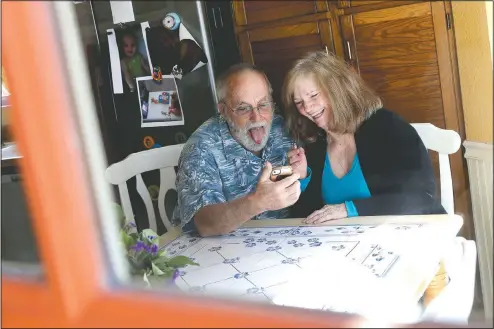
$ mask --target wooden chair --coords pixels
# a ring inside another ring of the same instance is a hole
[[[175,183],[176,175],[174,167],[178,165],[178,160],[184,144],[178,144],[139,152],[131,154],[123,160],[108,167],[105,172],[105,177],[108,182],[114,185],[118,185],[122,206],[126,218],[133,220],[134,216],[127,187],[127,181],[134,176],[136,177],[136,189],[143,200],[146,208],[150,228],[157,232],[157,222],[151,197],[140,173],[160,169],[160,186],[158,200],[158,208],[161,219],[168,232],[174,228],[166,214],[165,207],[165,195],[171,189],[175,189]]]
[[[429,294],[426,290],[426,295],[433,295],[430,290],[438,294],[425,305],[425,309],[422,315],[424,319],[430,319],[438,321],[444,321],[467,322],[472,308],[474,298],[476,263],[477,251],[475,242],[458,237],[453,242],[443,260],[440,271],[436,275],[436,281],[441,277],[449,276],[450,281],[443,289],[438,289],[434,285],[439,283],[435,282],[428,288]],[[441,129],[429,123],[417,123],[412,125],[416,130],[427,148],[439,153],[440,184],[441,194],[441,203],[448,214],[454,214],[454,200],[452,178],[449,159],[449,155],[457,152],[461,145],[461,137],[454,131]]]

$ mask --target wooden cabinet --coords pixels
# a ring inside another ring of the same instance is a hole
[[[273,86],[275,102],[280,103],[280,94],[284,76],[294,61],[311,51],[324,50],[330,52],[335,52],[335,39],[339,34],[333,30],[338,22],[332,18],[326,1],[232,1],[236,33],[240,51],[243,60],[254,64],[265,71]]]
[[[331,32],[329,23],[326,19],[325,21],[300,23],[269,27],[261,27],[244,32],[239,35],[239,39],[244,44],[241,48],[241,53],[244,60],[249,61],[265,71],[273,86],[274,90],[274,98],[276,102],[280,103],[280,93],[284,77],[294,61],[309,52],[324,49],[333,50],[332,43]]]
[[[243,60],[251,62],[265,70],[273,86],[275,98],[278,102],[284,76],[295,60],[310,51],[325,49],[343,58],[353,66],[370,86],[382,97],[385,107],[400,114],[410,123],[429,122],[439,127],[457,131],[464,140],[465,135],[458,80],[453,28],[451,19],[451,4],[447,1],[303,1],[299,2],[285,1],[233,1],[237,38]],[[456,212],[463,215],[466,223],[464,233],[468,238],[473,232],[465,162],[461,150],[450,158],[453,177]],[[439,175],[437,154],[431,154],[438,183]]]
[[[285,18],[289,18],[311,14],[318,12],[318,1],[234,1],[233,5],[235,9],[235,22],[239,25],[250,25],[265,22],[270,22]]]
[[[345,59],[355,67],[363,78],[381,97],[385,107],[400,114],[411,123],[424,122],[431,123],[439,127],[458,131],[464,140],[463,118],[459,98],[459,89],[455,80],[454,48],[449,39],[451,26],[448,8],[444,2],[421,2],[394,7],[360,12],[339,16]],[[451,156],[451,164],[454,186],[456,211],[463,214],[470,214],[470,203],[467,191],[468,184],[462,150]],[[439,186],[439,169],[437,152],[431,152],[431,156]]]
[[[439,55],[436,43],[436,38],[448,38],[438,34],[447,30],[439,31],[436,35],[434,27],[434,19],[430,1],[416,4],[341,16],[340,20],[342,31],[342,38],[345,45],[345,58],[355,66],[363,77],[383,99],[385,106],[398,112],[410,122],[429,122],[441,128],[445,128],[445,114],[439,68]]]

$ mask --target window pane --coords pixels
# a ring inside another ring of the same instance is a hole
[[[10,160],[6,160],[2,159],[2,170],[1,193],[2,197],[1,216],[2,220],[1,235],[2,261],[11,261],[31,263],[39,263],[39,258],[37,249],[27,202],[26,201],[22,184],[22,177],[18,170],[17,166]]]
[[[247,174],[249,169],[260,171],[264,149],[246,152],[247,147],[238,146],[238,159],[225,164],[206,158],[214,150],[219,152],[235,143],[229,125],[216,116],[214,74],[208,33],[214,24],[212,17],[204,14],[198,2],[134,2],[135,23],[115,24],[109,3],[85,2],[72,5],[77,15],[95,106],[82,109],[81,84],[71,83],[78,107],[74,110],[84,131],[95,133],[84,140],[91,174],[102,178],[100,158],[96,145],[102,144],[109,167],[104,177],[112,188],[113,199],[108,196],[101,180],[95,180],[94,187],[102,201],[101,214],[115,208],[123,234],[116,238],[108,218],[101,216],[102,235],[109,241],[107,255],[112,264],[127,264],[132,286],[185,293],[208,298],[226,298],[244,302],[257,302],[339,312],[355,312],[370,316],[381,316],[394,321],[408,321],[420,312],[423,305],[421,297],[432,278],[423,273],[438,273],[436,267],[442,258],[434,247],[435,239],[420,239],[425,234],[433,234],[434,227],[428,220],[400,217],[390,221],[380,216],[359,218],[356,204],[344,204],[346,215],[340,222],[304,224],[299,218],[282,219],[287,213],[266,214],[259,211],[241,224],[208,234],[195,228],[193,217],[205,206],[231,202],[257,190],[257,178]],[[204,139],[221,136],[231,142],[202,146],[192,145],[181,154],[197,153],[196,162],[189,164],[190,176],[183,172],[177,181],[186,181],[180,186],[175,186],[180,145],[210,118],[220,127],[216,136],[203,135]],[[177,192],[172,189],[194,191],[196,195],[181,200],[185,209],[177,214]],[[277,164],[288,164],[286,145],[278,144],[280,150],[272,155]],[[454,219],[442,222],[452,241],[460,227]],[[181,58],[167,42],[181,50],[194,49],[198,51]],[[168,13],[179,13],[181,32],[172,33],[177,17]],[[66,51],[68,66],[80,55]],[[58,15],[60,26],[69,27],[66,16]],[[258,130],[249,133],[256,144],[261,139]],[[226,213],[238,214],[232,208],[215,214],[219,219]],[[172,95],[178,96],[179,106],[172,106]],[[221,176],[229,165],[232,169],[228,177]],[[175,149],[164,157],[157,151]],[[100,132],[102,139],[88,141]],[[208,54],[202,63],[200,50]],[[370,198],[370,191],[363,193],[362,199]],[[195,65],[187,66],[185,59],[190,59]],[[410,267],[418,272],[409,276]],[[69,35],[61,40],[68,45]],[[170,188],[162,189],[160,184],[168,184]],[[148,31],[141,23],[150,23]],[[258,43],[257,48],[262,49],[267,45]],[[97,132],[93,116],[98,118]],[[195,207],[198,199],[203,207]],[[324,106],[315,119],[325,111]],[[138,50],[144,43],[145,51]],[[129,167],[124,163],[135,161]]]

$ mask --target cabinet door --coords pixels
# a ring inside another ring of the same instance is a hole
[[[325,6],[325,1],[233,1],[232,3],[235,20],[235,24],[239,26],[244,25],[249,25],[275,21],[280,19],[291,18],[315,13],[321,10],[321,8]]]
[[[442,2],[422,2],[407,5],[340,16],[343,43],[346,58],[359,72],[365,81],[376,90],[383,100],[385,107],[400,114],[411,123],[432,123],[438,127],[455,130],[464,138],[463,118],[458,97],[458,86],[455,81],[454,48],[451,44],[451,24],[446,19],[449,8]],[[465,215],[470,213],[463,158],[461,150],[451,157],[451,163],[455,196],[455,210]],[[436,177],[439,183],[438,157],[434,151],[431,156],[436,172]]]
[[[239,46],[243,61],[253,63],[261,69],[265,71],[273,87],[273,95],[276,102],[280,103],[280,93],[284,77],[294,61],[309,52],[324,50],[330,52],[334,52],[334,45],[331,30],[331,25],[328,19],[323,20],[296,24],[290,24],[278,26],[265,26],[246,31],[239,33],[238,38]]]

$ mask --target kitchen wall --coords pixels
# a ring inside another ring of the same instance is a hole
[[[493,57],[493,13],[494,15],[493,8],[493,2],[491,1],[486,1],[486,12],[488,27],[489,39],[490,43],[491,55],[491,61]]]
[[[493,143],[493,85],[492,36],[492,1],[452,1],[459,69],[463,107],[467,140],[476,142]]]

